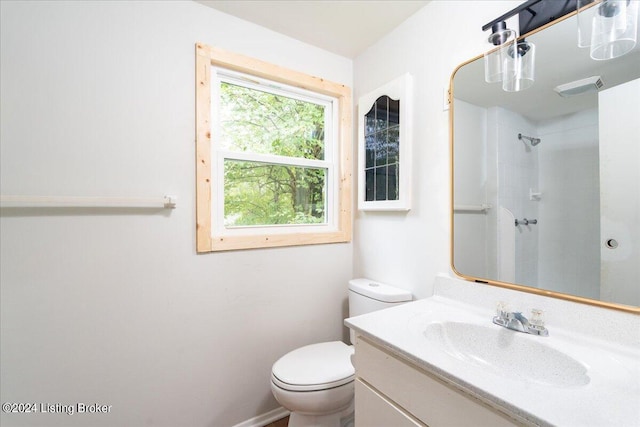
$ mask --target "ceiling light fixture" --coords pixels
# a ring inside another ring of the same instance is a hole
[[[517,92],[528,88],[534,83],[535,65],[535,44],[523,40],[517,40],[516,31],[506,28],[506,21],[499,21],[492,24],[492,33],[487,40],[493,48],[484,54],[485,76],[485,81],[489,83],[502,83],[503,90],[509,92]]]
[[[502,89],[507,92],[515,92],[524,90],[532,86],[535,80],[535,45],[523,39],[516,43],[512,43],[507,49],[504,64],[502,85]]]
[[[535,78],[535,45],[523,38],[518,39],[515,31],[507,28],[506,20],[518,14],[519,34],[526,34],[557,19],[577,10],[578,30],[578,46],[583,47],[590,46],[590,56],[595,60],[604,60],[616,58],[629,52],[635,47],[637,40],[637,28],[640,0],[529,0],[483,26],[481,31],[492,30],[488,40],[490,47],[484,55],[485,81],[489,83],[502,83],[502,90],[509,92],[521,91],[533,86]],[[556,87],[555,91],[565,97],[598,90],[604,85],[598,75]]]
[[[577,0],[578,34],[578,47],[590,47],[590,57],[595,60],[607,60],[619,57],[629,52],[635,47],[637,40],[637,27],[639,4],[639,0]]]
[[[506,28],[506,21],[502,21],[495,23],[492,27],[492,34],[489,36],[488,41],[494,49],[488,51],[484,54],[485,76],[486,83],[497,83],[503,81],[504,68],[509,46],[512,46],[516,39],[516,31]]]
[[[510,92],[520,91],[529,87],[534,83],[535,59],[535,47],[533,43],[523,40],[517,40],[516,31],[506,28],[506,20],[511,17],[524,11],[534,17],[539,14],[531,7],[544,0],[529,0],[487,24],[482,27],[483,32],[491,28],[492,32],[488,39],[491,48],[484,54],[485,74],[485,81],[489,83],[496,83],[501,82],[503,90]]]

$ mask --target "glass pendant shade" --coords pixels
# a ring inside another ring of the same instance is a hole
[[[635,47],[637,40],[637,28],[639,0],[603,0],[602,1],[578,13],[578,46],[583,47],[590,47],[590,57],[595,60],[608,60],[624,55]],[[578,10],[591,0],[578,0],[577,4]]]
[[[494,31],[491,35],[488,40],[492,47],[492,49],[484,54],[485,76],[485,81],[488,83],[497,83],[503,81],[503,69],[508,47],[513,44],[516,38],[516,34],[514,30],[506,29],[506,25],[502,21],[502,25],[494,29]]]
[[[577,6],[578,14],[577,12],[578,34],[578,46],[582,48],[590,47],[591,43],[591,39],[593,19],[596,8],[595,7],[582,8],[590,4],[593,6],[596,4],[591,0],[577,0]]]
[[[533,85],[535,78],[535,44],[523,40],[517,43],[511,43],[508,48],[503,66],[503,76],[502,87],[504,91],[511,92],[523,91]]]

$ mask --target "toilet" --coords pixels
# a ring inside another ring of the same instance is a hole
[[[353,425],[354,402],[354,386],[355,370],[351,362],[351,357],[354,352],[353,346],[339,341],[333,341],[308,345],[289,352],[274,363],[271,378],[271,389],[276,400],[291,413],[289,420],[289,427],[345,427]],[[408,291],[363,278],[349,280],[349,317],[355,316],[405,303],[412,300],[412,294]],[[352,330],[349,341],[354,342],[354,334]]]

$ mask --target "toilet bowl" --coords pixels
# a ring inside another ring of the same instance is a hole
[[[340,341],[333,341],[304,346],[288,353],[275,362],[272,369],[271,386],[273,395],[282,406],[290,411],[289,427],[347,427],[353,425],[354,389],[355,370],[350,360],[354,352],[353,347]],[[354,279],[349,282],[349,311],[351,317],[373,311],[404,303],[412,299],[411,294],[407,291],[365,279]]]
[[[289,426],[304,425],[325,426],[338,426],[344,411],[349,409],[353,404],[355,370],[349,359],[353,353],[353,347],[338,341],[333,341],[305,346],[297,349],[280,358],[273,366],[271,388],[275,398],[281,405],[291,411]]]

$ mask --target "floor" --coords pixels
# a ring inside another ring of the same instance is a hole
[[[285,417],[287,418],[284,418],[269,424],[264,427],[287,427],[289,419],[289,417]]]

